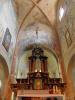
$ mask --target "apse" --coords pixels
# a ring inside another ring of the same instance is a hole
[[[52,71],[53,69],[52,74],[56,67],[56,70],[59,70],[58,54],[58,52],[60,52],[59,50],[58,47],[59,49],[58,37],[57,38],[56,34],[52,28],[45,24],[39,23],[34,23],[30,25],[23,31],[20,31],[17,42],[18,47],[17,45],[16,50],[17,51],[16,54],[17,55],[16,60],[17,58],[16,63],[15,74],[21,75],[21,71],[22,69],[22,73],[23,75],[24,67],[26,71],[24,73],[23,78],[25,74],[25,77],[28,71],[28,67],[27,69],[28,63],[27,58],[30,54],[31,53],[31,49],[35,47],[33,46],[38,46],[42,48],[44,48],[45,52],[45,55],[48,55],[49,61],[47,61],[51,64],[49,68],[49,74],[50,72],[50,67],[53,68]],[[59,74],[60,72],[55,76],[59,77]],[[54,65],[55,67],[55,68],[53,67]],[[57,50],[55,49],[58,49],[58,50]],[[57,71],[56,72],[57,74]]]
[[[36,22],[31,24],[27,27],[26,27],[24,31],[22,29],[18,35],[18,37],[17,44],[15,44],[19,46],[17,47],[16,48],[18,52],[17,51],[17,56],[20,57],[24,51],[25,50],[28,48],[29,48],[34,45],[36,44],[45,46],[45,47],[53,49],[56,53],[59,52],[60,52],[59,49],[59,45],[58,38],[55,32],[52,27],[50,27],[47,25],[42,23]],[[58,51],[54,50],[57,49],[58,49]]]
[[[48,58],[48,63],[47,63],[49,75],[51,77],[55,77],[59,78],[61,75],[60,76],[61,72],[58,60],[56,56],[52,51],[48,49],[49,50],[46,49],[41,46],[41,48],[43,48],[44,52],[44,56],[45,54]],[[28,71],[29,73],[29,59],[27,59],[31,56],[32,52],[32,49],[25,51],[23,55],[21,57],[19,61],[17,72],[17,78],[26,78],[27,76]],[[38,67],[40,63],[38,60],[37,62],[37,65]],[[37,66],[36,70],[37,72],[38,68]],[[41,70],[41,69],[40,68],[40,70]]]

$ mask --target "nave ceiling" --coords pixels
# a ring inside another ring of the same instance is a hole
[[[68,66],[68,63],[70,59],[74,53],[74,46],[75,42],[74,40],[75,34],[74,36],[75,23],[74,25],[75,16],[74,12],[75,6],[74,7],[75,3],[74,0],[11,0],[1,0],[0,3],[1,11],[3,14],[1,12],[1,19],[2,18],[0,26],[1,27],[1,33],[2,39],[0,39],[0,41],[2,41],[5,31],[6,27],[9,28],[10,33],[12,36],[11,44],[9,52],[9,59],[12,58],[12,55],[14,51],[16,41],[18,44],[20,39],[22,33],[24,34],[27,28],[33,26],[31,25],[36,25],[38,23],[40,23],[44,25],[47,25],[53,32],[48,35],[47,37],[51,34],[52,35],[57,38],[54,38],[58,45],[57,50],[61,51],[60,50],[59,48],[61,47],[61,50],[64,61],[65,66]],[[2,49],[1,53],[5,51],[4,56],[6,52],[2,46],[3,51]],[[35,32],[36,34],[36,30],[37,26],[35,28]],[[13,12],[12,15],[11,17],[11,12]],[[5,7],[7,8],[8,6],[8,9],[5,9]],[[46,38],[45,38],[46,41],[48,39]],[[5,58],[6,58],[7,54],[6,54]],[[5,13],[6,11],[8,13]],[[3,16],[3,15],[5,14],[5,16]],[[26,37],[25,34],[24,37]],[[69,58],[69,60],[66,59]],[[5,25],[4,23],[5,20]],[[8,23],[11,22],[13,23]],[[69,32],[66,31],[68,30]],[[72,26],[73,24],[73,28]],[[48,42],[50,42],[49,40]],[[71,51],[72,49],[72,53]],[[12,9],[9,9],[10,8]],[[14,42],[15,40],[15,43]]]
[[[24,28],[26,23],[27,25],[25,26],[27,26],[32,23],[36,21],[37,21],[48,24],[54,25],[55,24],[56,16],[55,18],[56,14],[56,10],[55,7],[57,3],[58,0],[51,0],[53,1],[49,0],[12,0],[15,2],[13,3],[18,17],[18,21],[20,29],[24,24]]]

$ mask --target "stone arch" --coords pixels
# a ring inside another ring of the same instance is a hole
[[[3,56],[0,54],[0,79],[1,83],[0,90],[0,94],[2,97],[6,94],[3,93],[5,93],[5,89],[8,78],[9,72],[7,63]]]
[[[75,93],[75,88],[74,84],[75,84],[74,76],[75,72],[74,74],[75,68],[75,53],[73,56],[72,54],[71,60],[70,58],[67,70],[67,87],[69,87],[68,91],[67,92],[67,93],[70,98],[74,98],[75,94],[74,91]]]
[[[71,58],[69,62],[67,72],[70,78],[73,83],[73,87],[75,88],[75,80],[74,75],[75,77],[74,73],[75,75],[74,71],[75,73],[75,53]]]

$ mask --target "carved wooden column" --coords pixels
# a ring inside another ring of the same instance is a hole
[[[40,60],[41,60],[41,72],[44,72],[44,65],[42,57]]]
[[[47,63],[47,57],[44,57],[44,72],[48,72]]]
[[[36,59],[36,57],[32,56],[30,57],[29,58],[29,72],[35,72]]]
[[[47,65],[47,57],[43,56],[41,58],[40,56],[41,66],[41,72],[48,72]]]
[[[32,70],[32,72],[35,72],[36,61],[36,57],[31,58],[33,59]]]

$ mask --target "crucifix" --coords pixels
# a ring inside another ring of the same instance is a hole
[[[36,37],[38,40],[38,31],[39,27],[36,27]]]
[[[38,31],[39,27],[37,26],[35,31],[36,33],[35,32],[36,36],[36,39],[34,42],[36,44],[34,45],[37,49],[37,46],[36,41],[37,39],[38,41]]]

